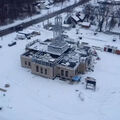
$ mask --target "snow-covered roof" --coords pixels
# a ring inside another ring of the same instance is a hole
[[[65,55],[59,64],[64,67],[64,66],[67,67],[71,68],[72,69],[76,68],[79,63],[80,57],[80,56],[77,52],[73,51],[70,51],[69,53]]]
[[[80,13],[79,19],[80,18],[82,21],[84,19],[85,15],[85,14]]]
[[[38,42],[34,43],[31,47],[30,45],[29,49],[40,51],[42,51],[46,52],[47,50],[48,44],[44,42]]]
[[[90,23],[88,22],[80,22],[79,24],[83,26],[90,26]]]
[[[50,55],[51,54],[38,52],[36,54],[35,52],[33,59],[38,60],[36,61],[41,61],[51,63],[53,63],[57,60]]]
[[[72,17],[77,21],[79,21],[79,18],[75,15],[73,16]]]

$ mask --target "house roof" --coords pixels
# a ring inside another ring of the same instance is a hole
[[[78,23],[83,26],[88,26],[89,28],[90,24],[89,22],[80,22],[82,23]]]

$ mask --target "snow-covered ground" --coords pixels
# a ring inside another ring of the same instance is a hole
[[[30,70],[21,67],[20,60],[20,56],[24,51],[25,45],[32,40],[21,40],[17,41],[17,45],[12,47],[8,47],[8,43],[15,40],[16,32],[6,36],[0,39],[0,45],[2,45],[2,48],[0,48],[0,88],[3,88],[6,83],[10,84],[10,88],[5,88],[7,91],[3,97],[3,92],[0,91],[0,107],[4,107],[0,112],[0,120],[81,120],[120,120],[120,113],[119,115],[120,107],[120,66],[119,62],[120,60],[120,56],[114,54],[103,52],[98,51],[98,55],[100,56],[101,60],[96,62],[94,72],[89,72],[82,76],[82,81],[86,76],[90,76],[96,78],[97,82],[97,87],[96,91],[86,90],[85,88],[85,84],[80,83],[71,85],[67,82],[57,79],[53,80],[45,78],[31,74]],[[87,42],[92,45],[103,47],[105,45],[113,45],[119,47],[120,41],[118,38],[118,36],[106,35],[102,33],[98,33],[95,37],[94,34],[94,26],[90,30],[79,28],[79,33],[80,34],[76,35],[76,28],[72,29],[66,33],[72,38],[74,38],[76,41],[80,35],[84,38],[80,42]],[[44,40],[47,38],[51,38],[53,34],[51,31],[44,30],[41,23],[41,27],[38,29],[41,31],[41,35],[33,39],[33,40],[39,38],[40,40]],[[117,42],[113,43],[112,41],[113,37],[117,37]]]

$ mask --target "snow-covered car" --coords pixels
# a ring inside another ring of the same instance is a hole
[[[17,34],[15,40],[22,40],[26,39],[26,36],[23,34]]]

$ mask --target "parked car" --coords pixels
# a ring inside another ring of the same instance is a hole
[[[17,34],[15,40],[22,40],[26,39],[26,36],[23,34]]]
[[[16,42],[12,42],[7,45],[10,47],[16,45]]]
[[[22,24],[15,27],[16,32],[24,30],[23,29],[23,25]]]
[[[2,48],[2,45],[0,45],[0,48]]]
[[[31,33],[27,33],[29,34],[25,34],[25,36],[27,39],[31,39],[31,37],[33,37]]]
[[[115,38],[113,38],[113,42],[116,42],[118,40]]]
[[[32,36],[40,35],[40,32],[38,31],[34,31],[30,34],[32,34]]]

